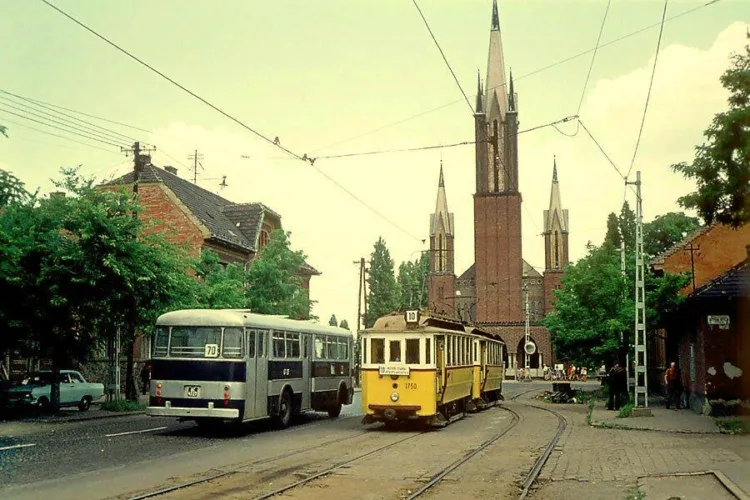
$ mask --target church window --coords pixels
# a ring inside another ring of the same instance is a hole
[[[558,231],[555,231],[554,241],[555,259],[555,268],[559,268],[560,267],[559,260],[559,235]]]
[[[437,271],[441,273],[444,269],[443,244],[443,235],[441,234],[438,239],[438,267]]]

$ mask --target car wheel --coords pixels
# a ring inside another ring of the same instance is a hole
[[[90,409],[91,402],[90,398],[86,396],[82,398],[78,405],[78,407],[79,411],[84,412]]]
[[[40,410],[44,412],[49,411],[50,407],[50,401],[45,397],[40,397],[37,402],[37,404]]]

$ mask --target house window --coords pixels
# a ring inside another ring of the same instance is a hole
[[[268,242],[269,239],[269,235],[267,231],[263,230],[262,230],[259,237],[259,251],[263,249]]]

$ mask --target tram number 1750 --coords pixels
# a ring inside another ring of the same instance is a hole
[[[412,389],[416,390],[417,388],[417,384],[413,382],[406,382],[405,385],[405,389]]]

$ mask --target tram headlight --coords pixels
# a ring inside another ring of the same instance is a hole
[[[397,402],[399,399],[399,395],[397,392],[393,392],[390,397],[391,401],[393,402]]]

